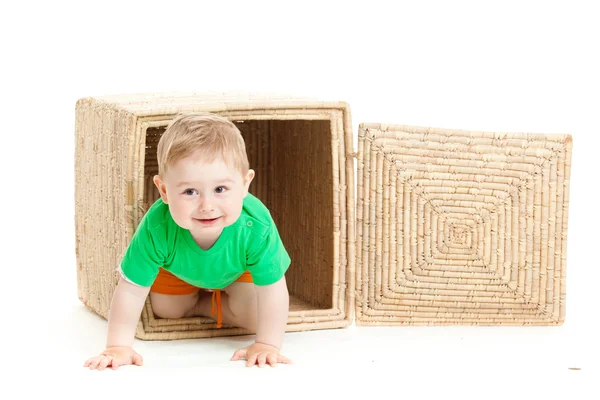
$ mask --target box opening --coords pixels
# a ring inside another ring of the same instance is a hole
[[[269,208],[292,262],[286,276],[290,297],[290,313],[308,310],[329,309],[333,308],[334,238],[332,151],[332,136],[329,120],[283,120],[271,119],[249,120],[233,120],[245,139],[250,168],[255,170],[256,174],[249,190]],[[158,142],[167,126],[147,128],[146,132],[144,212],[160,196],[152,180],[158,172],[156,156]]]

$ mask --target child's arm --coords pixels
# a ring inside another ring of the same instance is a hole
[[[124,346],[131,347],[133,342],[137,325],[145,302],[150,290],[150,287],[139,286],[131,283],[121,277],[112,299],[108,321],[108,330],[106,347]]]
[[[273,284],[264,286],[259,286],[255,285],[257,296],[257,329],[255,343],[245,348],[237,350],[234,354],[231,360],[246,359],[246,366],[252,366],[256,364],[260,367],[268,364],[274,367],[279,363],[292,363],[288,358],[279,353],[282,346],[284,336],[287,324],[289,309],[289,297],[285,277],[282,277],[279,281]]]
[[[131,346],[133,342],[136,329],[142,309],[151,287],[144,287],[135,285],[127,281],[121,277],[113,295],[108,320],[108,332],[107,337],[106,350],[99,355],[90,359],[85,362],[84,366],[93,369],[103,369],[110,365],[115,370],[118,366],[131,364],[142,365],[142,359],[140,355],[133,350]]]
[[[257,323],[256,342],[273,346],[281,349],[288,318],[289,308],[289,297],[285,276],[277,282],[273,284],[265,286],[255,286],[257,297]]]

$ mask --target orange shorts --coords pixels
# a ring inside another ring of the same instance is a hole
[[[155,281],[150,290],[152,292],[170,295],[185,295],[195,293],[203,289],[189,284],[176,277],[176,276],[160,267],[159,272]],[[212,315],[217,317],[217,328],[222,328],[221,296],[221,289],[214,289],[212,297]],[[253,281],[251,274],[246,270],[235,282],[241,282],[252,283]]]

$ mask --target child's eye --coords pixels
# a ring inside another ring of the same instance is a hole
[[[217,187],[215,190],[216,193],[220,194],[224,193],[227,189],[225,187],[221,186],[222,187]]]
[[[187,195],[193,195],[197,193],[195,189],[186,189],[183,193]]]

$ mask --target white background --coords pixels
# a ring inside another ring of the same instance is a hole
[[[600,107],[599,14],[592,2],[477,1],[364,2],[359,7],[345,2],[176,2],[104,2],[31,2],[0,6],[2,130],[1,154],[3,203],[2,234],[2,374],[0,392],[60,394],[74,393],[83,398],[134,396],[144,398],[223,396],[227,398],[357,396],[392,398],[600,398],[598,386],[591,381],[600,377],[598,362],[599,277],[597,188]],[[136,342],[136,348],[145,358],[145,366],[100,372],[82,368],[83,360],[103,350],[105,321],[83,308],[77,297],[74,246],[74,104],[80,97],[163,91],[225,91],[274,92],[349,102],[355,133],[359,122],[379,122],[461,129],[573,134],[573,151],[567,266],[567,319],[562,327],[443,327],[353,328],[286,335],[285,352],[296,364],[272,369],[247,368],[227,360],[236,348],[248,343],[250,338],[218,339],[171,342]]]

